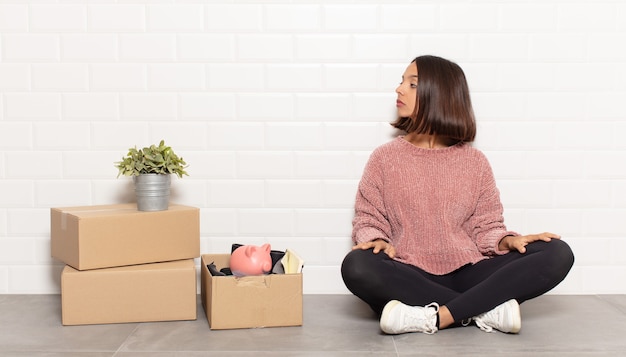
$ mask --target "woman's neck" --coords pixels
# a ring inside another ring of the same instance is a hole
[[[435,135],[421,134],[409,133],[403,138],[407,141],[417,147],[429,149],[436,149],[449,147],[450,143],[444,138]]]

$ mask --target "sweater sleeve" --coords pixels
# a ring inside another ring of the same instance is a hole
[[[498,249],[498,245],[501,239],[508,235],[520,235],[512,231],[508,231],[504,223],[503,211],[503,207],[500,200],[499,190],[497,188],[492,170],[486,158],[484,158],[483,165],[482,176],[479,181],[479,197],[473,214],[465,224],[465,228],[470,236],[475,242],[480,252],[484,255],[489,256],[506,254],[509,251],[502,251]]]
[[[391,230],[384,202],[383,185],[383,171],[374,153],[369,159],[358,187],[355,204],[355,215],[353,221],[352,239],[355,244],[373,241],[379,239],[383,239],[389,242],[391,235]]]

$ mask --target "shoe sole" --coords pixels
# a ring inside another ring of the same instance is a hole
[[[507,333],[518,334],[521,329],[521,317],[520,308],[518,303],[515,299],[511,299],[505,303],[511,313],[509,317],[511,321],[511,329]]]
[[[380,320],[380,326],[381,330],[387,334],[397,334],[397,333],[387,330],[385,325],[386,325],[389,318],[390,311],[397,305],[401,302],[397,300],[390,300],[385,306],[382,312]]]

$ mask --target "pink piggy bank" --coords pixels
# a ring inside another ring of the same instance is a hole
[[[230,268],[234,276],[259,275],[269,273],[272,269],[272,261],[270,253],[271,247],[268,243],[261,246],[247,245],[241,246],[232,252],[230,260]]]

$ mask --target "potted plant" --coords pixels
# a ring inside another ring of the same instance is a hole
[[[161,140],[158,146],[154,145],[140,149],[135,148],[130,148],[126,156],[121,161],[115,162],[115,166],[119,171],[117,175],[132,176],[135,184],[135,191],[137,199],[137,207],[139,211],[159,211],[168,209],[171,180],[171,174],[175,174],[180,178],[188,174],[185,170],[187,165],[183,158],[175,154],[171,147],[165,145],[164,140]]]

